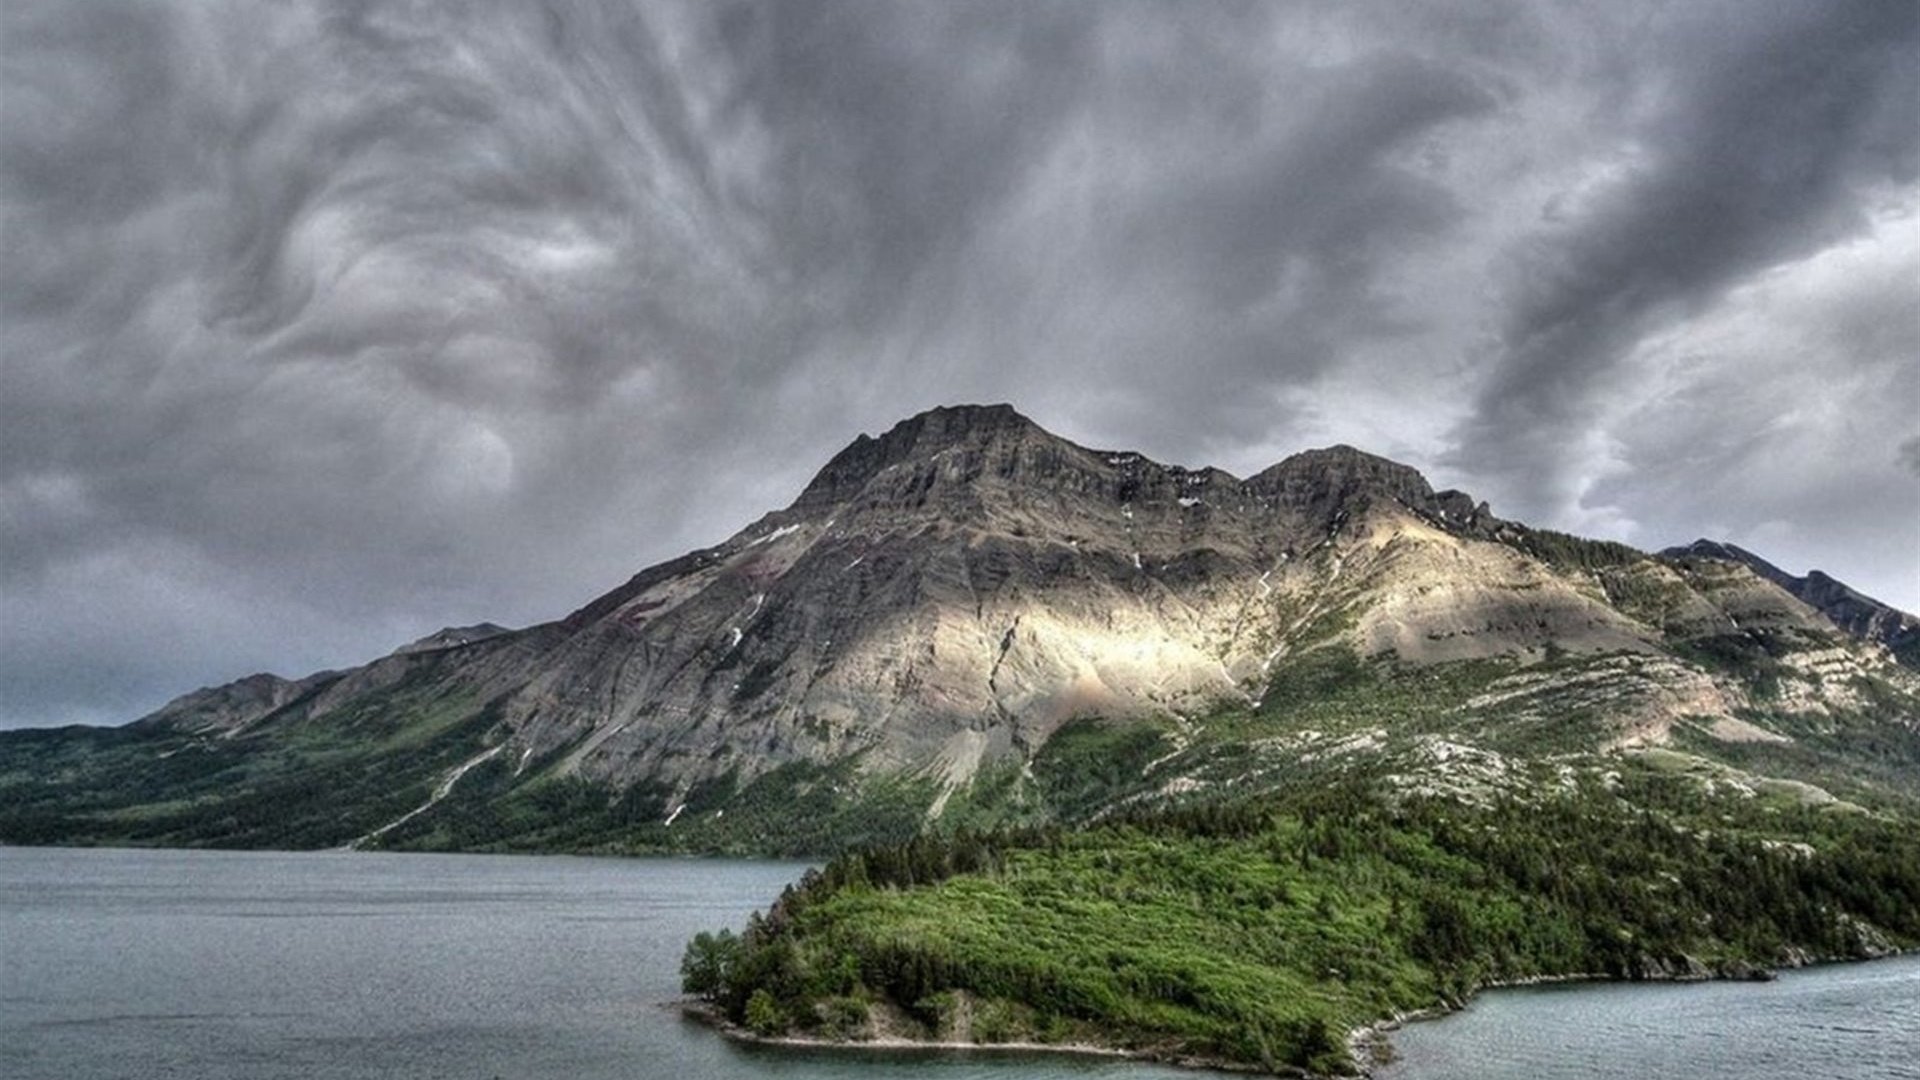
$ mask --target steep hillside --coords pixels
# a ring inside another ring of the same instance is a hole
[[[816,852],[970,823],[1081,820],[1139,803],[1191,800],[1285,784],[1344,762],[1366,762],[1409,789],[1497,790],[1519,761],[1557,754],[1567,768],[1605,771],[1610,755],[1645,754],[1711,783],[1868,806],[1915,799],[1920,684],[1860,625],[1837,623],[1741,561],[1645,553],[1509,523],[1461,492],[1435,492],[1415,470],[1343,446],[1298,454],[1250,478],[1158,464],[1132,452],[1090,450],[1049,434],[1007,406],[936,408],[838,453],[794,501],[720,544],[653,567],[560,621],[511,632],[491,625],[444,631],[361,668],[289,681],[264,675],[188,695],[129,728],[0,735],[0,840],[180,844]]]

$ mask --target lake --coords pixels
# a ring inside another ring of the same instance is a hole
[[[898,1072],[903,1057],[883,1062],[858,1052],[771,1051],[735,1045],[663,1006],[678,995],[678,963],[686,940],[699,930],[738,926],[804,871],[805,864],[738,861],[349,853],[254,853],[0,848],[0,1075],[13,1080],[623,1080],[725,1080],[777,1076],[787,1080],[881,1080]],[[1051,1057],[911,1054],[915,1075],[937,1080],[1192,1079],[1192,1073],[1114,1061]]]
[[[1436,1021],[1411,1024],[1391,1036],[1401,1061],[1378,1074],[1381,1080],[1642,1080],[1649,1077],[1735,1077],[1741,1080],[1920,1080],[1920,954],[1859,964],[1828,965],[1786,972],[1770,983],[1720,982],[1693,984],[1564,984],[1486,992],[1461,1012]]]
[[[116,1080],[138,1078],[354,1080],[713,1080],[780,1076],[786,1080],[878,1080],[905,1072],[939,1080],[1192,1080],[1191,1072],[1109,1060],[981,1054],[876,1055],[740,1048],[662,1006],[677,995],[677,959],[693,932],[739,924],[805,869],[796,863],[337,853],[242,853],[0,849],[0,1074],[14,1080]],[[1404,1057],[1391,1080],[1676,1075],[1920,1077],[1920,957],[1791,973],[1773,984],[1584,987],[1490,993],[1461,1015],[1405,1029],[1394,1037]]]

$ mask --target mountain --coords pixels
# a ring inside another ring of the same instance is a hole
[[[508,628],[489,622],[483,622],[475,625],[460,627],[447,627],[409,643],[395,651],[400,654],[426,652],[469,645],[511,632]]]
[[[201,688],[173,700],[155,712],[135,722],[138,727],[198,733],[232,734],[298,699],[341,678],[343,673],[326,671],[293,681],[268,673],[257,673],[222,686]],[[465,627],[448,627],[397,648],[390,656],[396,657],[457,648],[512,632],[491,622]]]
[[[1527,782],[1538,762],[1605,772],[1626,755],[1759,792],[1866,806],[1915,798],[1920,682],[1887,653],[1885,629],[1911,617],[1852,618],[1818,586],[1786,587],[1755,564],[1694,551],[1657,555],[1508,522],[1460,491],[1434,491],[1416,470],[1345,446],[1299,453],[1247,479],[1069,443],[999,404],[934,409],[845,447],[793,501],[721,543],[647,569],[561,620],[518,630],[453,627],[359,668],[290,681],[264,675],[186,695],[129,727],[0,734],[0,840],[231,845],[815,852],[965,825],[1093,819],[1133,805],[1204,800],[1366,767],[1409,789],[1484,794]]]
[[[1687,546],[1666,549],[1659,554],[1668,560],[1715,559],[1743,565],[1825,615],[1837,627],[1854,638],[1876,642],[1886,647],[1902,664],[1920,670],[1920,619],[1865,595],[1815,569],[1800,578],[1735,545],[1700,539]]]

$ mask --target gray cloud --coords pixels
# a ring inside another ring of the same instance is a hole
[[[1718,4],[1658,12],[1632,44],[1643,48],[1637,64],[1620,75],[1636,83],[1617,104],[1626,117],[1597,131],[1601,148],[1617,141],[1624,160],[1571,208],[1557,197],[1543,229],[1526,234],[1507,255],[1509,279],[1491,373],[1461,434],[1456,464],[1474,474],[1503,476],[1525,510],[1550,513],[1579,497],[1577,458],[1552,465],[1557,444],[1595,424],[1596,404],[1623,357],[1651,331],[1698,314],[1754,272],[1814,253],[1868,229],[1867,205],[1877,190],[1912,185],[1920,159],[1920,131],[1911,123],[1911,103],[1920,97],[1920,75],[1913,63],[1920,8],[1894,2],[1773,5],[1767,19],[1745,20]]]
[[[0,606],[0,724],[125,719],[189,687],[268,667],[289,673],[357,661],[445,623],[554,617],[653,560],[718,538],[794,492],[850,436],[939,401],[1010,400],[1070,437],[1247,471],[1303,446],[1347,439],[1405,458],[1531,519],[1659,544],[1711,532],[1810,562],[1901,603],[1920,604],[1911,556],[1915,324],[1900,303],[1913,272],[1915,27],[1910,3],[1710,6],[1279,3],[206,3],[41,1],[0,5]],[[1867,431],[1903,457],[1858,452]]]

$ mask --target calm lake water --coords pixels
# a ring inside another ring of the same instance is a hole
[[[0,848],[0,1076],[12,1080],[594,1080],[886,1080],[911,1060],[914,1076],[938,1080],[1192,1080],[1193,1073],[1109,1061],[981,1055],[915,1055],[884,1061],[858,1053],[774,1052],[736,1046],[661,1006],[678,995],[678,962],[686,940],[699,930],[739,925],[805,869],[792,863],[339,853],[233,853]]]
[[[739,924],[804,869],[789,863],[463,856],[86,851],[0,848],[0,1075],[15,1080],[92,1080],[177,1077],[195,1080],[414,1080],[713,1080],[780,1076],[786,1080],[880,1080],[907,1072],[934,1080],[1192,1080],[1193,1073],[1121,1062],[1056,1057],[777,1052],[737,1047],[661,1006],[677,995],[677,963],[685,940],[698,930]],[[1772,984],[1585,987],[1489,994],[1464,1014],[1397,1033],[1404,1060],[1391,1079],[1690,1076],[1920,1078],[1920,958],[1793,973]]]
[[[1639,984],[1572,984],[1494,991],[1481,995],[1466,1010],[1437,1021],[1412,1024],[1392,1036],[1402,1061],[1379,1074],[1382,1080],[1634,1080],[1652,1077],[1725,1077],[1743,1080],[1920,1080],[1920,954],[1862,964],[1829,965],[1787,972],[1771,983]]]

